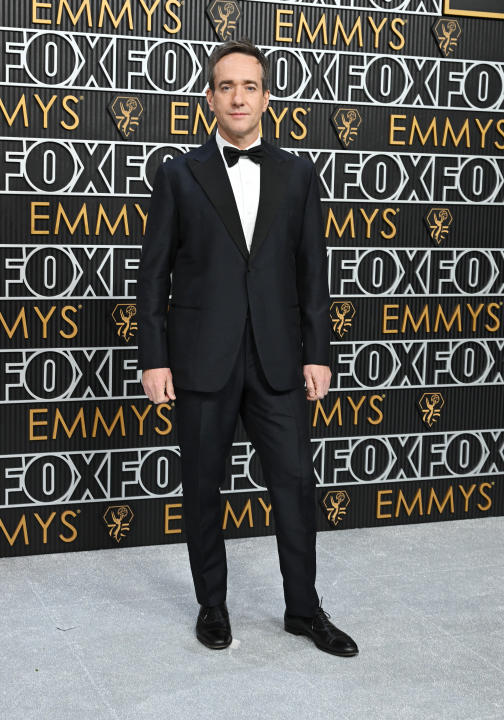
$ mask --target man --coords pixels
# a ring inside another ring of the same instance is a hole
[[[268,60],[249,40],[228,41],[216,48],[210,57],[207,100],[217,119],[217,134],[199,148],[161,165],[156,172],[139,270],[137,306],[139,355],[144,390],[153,403],[177,401],[176,416],[181,454],[184,513],[188,551],[197,600],[201,605],[196,625],[196,637],[212,650],[227,647],[232,639],[226,599],[227,569],[219,493],[239,414],[260,459],[273,510],[286,607],[283,625],[288,632],[310,636],[320,649],[339,655],[355,655],[359,651],[354,641],[330,622],[315,591],[316,539],[314,476],[306,416],[306,397],[313,402],[327,394],[330,382],[329,353],[330,329],[326,255],[317,175],[313,164],[260,140],[260,119],[268,104]]]

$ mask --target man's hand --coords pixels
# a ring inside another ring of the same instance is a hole
[[[176,399],[173,384],[172,374],[170,368],[157,368],[145,370],[142,375],[142,385],[147,396],[153,403],[157,404]]]
[[[312,401],[323,398],[328,392],[332,373],[328,365],[307,364],[303,366],[303,372],[306,382],[306,395],[307,399]]]

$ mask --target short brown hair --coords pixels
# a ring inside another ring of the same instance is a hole
[[[207,82],[213,93],[215,91],[214,76],[214,69],[217,62],[225,56],[232,53],[242,53],[256,58],[261,65],[262,71],[262,93],[266,92],[269,88],[269,61],[262,51],[256,46],[246,37],[243,37],[238,40],[229,40],[216,47],[212,52],[209,58],[208,67]]]

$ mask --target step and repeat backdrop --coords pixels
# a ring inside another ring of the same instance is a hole
[[[332,389],[322,401],[308,403],[321,530],[504,515],[504,1],[493,0],[342,0],[297,3],[255,0],[4,0],[0,6],[0,295],[0,556],[181,542],[185,540],[176,405],[151,405],[142,393],[136,355],[136,276],[154,175],[159,163],[205,142],[216,128],[204,96],[208,58],[216,43],[246,35],[263,49],[271,63],[271,103],[263,117],[262,136],[288,151],[312,159],[318,170],[329,263],[332,326]],[[226,538],[273,534],[274,517],[257,456],[239,421],[222,488],[222,527]]]

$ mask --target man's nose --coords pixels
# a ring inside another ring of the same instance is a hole
[[[239,105],[243,104],[243,92],[242,88],[238,87],[234,89],[233,96],[233,103],[237,105]]]

